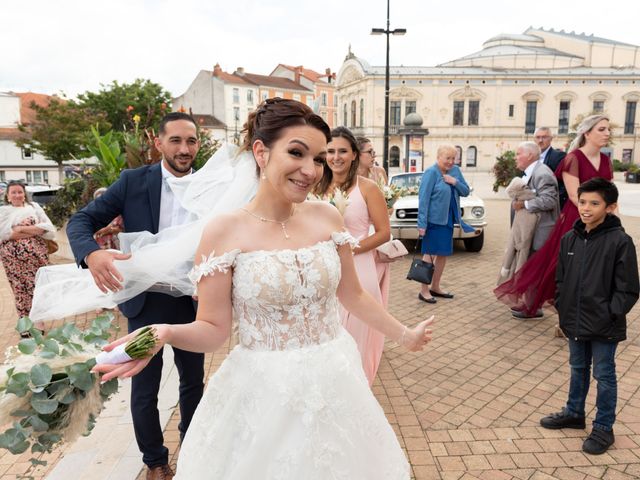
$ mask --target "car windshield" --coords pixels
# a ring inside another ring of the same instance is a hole
[[[390,183],[397,186],[401,188],[414,189],[419,187],[422,176],[422,173],[412,174],[398,175],[391,177]]]

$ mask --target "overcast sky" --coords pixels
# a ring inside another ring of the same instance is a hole
[[[0,91],[56,93],[63,92],[71,96],[113,81],[130,82],[136,78],[147,78],[162,85],[175,96],[181,95],[201,68],[211,70],[216,61],[229,73],[239,66],[252,73],[269,74],[278,63],[305,66],[322,72],[327,66],[336,71],[340,68],[350,44],[354,53],[374,65],[385,65],[385,36],[370,36],[371,27],[385,27],[387,0],[229,0],[225,1],[199,0],[21,0],[2,2],[0,8]],[[391,28],[407,28],[407,36],[391,38],[391,64],[431,66],[480,50],[483,42],[500,33],[522,33],[530,26],[588,33],[640,46],[640,2],[636,0],[584,0],[577,2],[539,0],[526,2],[515,0],[391,0]]]

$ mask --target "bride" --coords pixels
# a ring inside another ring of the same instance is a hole
[[[154,354],[166,344],[193,352],[213,352],[230,336],[233,318],[238,324],[239,342],[211,379],[182,445],[178,462],[176,479],[351,479],[409,480],[411,471],[394,433],[369,388],[355,342],[341,326],[337,301],[376,329],[412,351],[421,350],[431,339],[430,318],[411,330],[392,317],[360,287],[351,254],[355,241],[345,230],[340,213],[325,202],[305,202],[307,195],[322,174],[331,133],[323,120],[302,103],[275,98],[265,101],[247,119],[244,149],[253,153],[260,182],[255,197],[244,207],[216,217],[205,226],[196,255],[196,264],[189,276],[196,285],[199,303],[196,321],[185,325],[155,325],[158,341]],[[103,379],[134,376],[149,362],[149,358],[116,365],[99,365],[93,370],[103,373]],[[110,350],[133,337],[135,331],[104,348]]]

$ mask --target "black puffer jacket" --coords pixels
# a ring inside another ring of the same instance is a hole
[[[613,215],[607,215],[604,222],[590,232],[586,232],[584,223],[580,220],[575,221],[574,228],[561,239],[560,255],[556,272],[556,290],[555,305],[558,310],[561,329],[568,338],[579,340],[621,341],[626,339],[626,316],[638,299],[640,290],[636,252],[631,237],[624,232],[619,218]]]

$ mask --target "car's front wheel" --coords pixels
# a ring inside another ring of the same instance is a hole
[[[468,238],[463,240],[466,250],[470,252],[479,252],[483,248],[484,240],[484,231],[477,236],[472,238]]]

